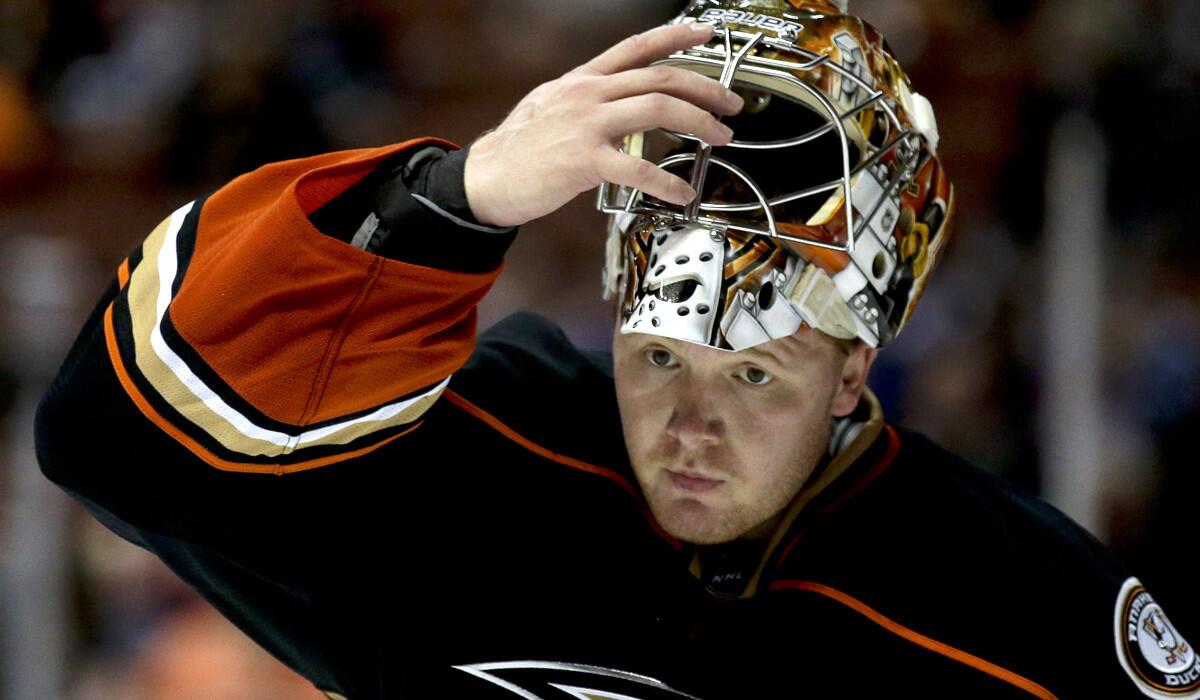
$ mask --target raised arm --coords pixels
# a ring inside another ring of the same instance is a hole
[[[172,212],[129,257],[90,317],[39,408],[36,427],[41,469],[118,534],[151,550],[265,647],[324,688],[341,688],[354,666],[371,661],[370,640],[354,633],[355,613],[369,615],[378,572],[378,513],[363,505],[403,489],[406,473],[455,448],[425,439],[421,427],[435,401],[475,348],[476,305],[496,279],[516,225],[552,211],[605,177],[677,200],[678,178],[618,154],[613,144],[627,133],[658,126],[694,132],[722,144],[728,137],[708,110],[733,114],[741,104],[714,81],[676,69],[647,69],[646,63],[708,38],[688,26],[661,28],[622,43],[596,60],[532,92],[499,127],[464,151],[432,138],[382,148],[329,154],[266,166]],[[362,599],[327,602],[347,576],[364,582]]]

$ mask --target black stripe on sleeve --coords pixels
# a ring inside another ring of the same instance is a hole
[[[118,349],[127,374],[143,397],[157,413],[172,425],[219,459],[237,464],[271,466],[285,466],[341,454],[379,443],[411,428],[422,419],[408,423],[373,432],[345,444],[316,446],[301,448],[289,454],[274,456],[251,455],[227,449],[208,433],[185,417],[162,397],[138,370],[133,352],[128,311],[124,295],[120,295],[113,302],[113,324],[118,343]]]
[[[182,223],[177,235],[176,245],[177,269],[171,292],[172,299],[178,295],[180,289],[194,252],[200,215],[202,209],[207,200],[207,196],[196,200]]]

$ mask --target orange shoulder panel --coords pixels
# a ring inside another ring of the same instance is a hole
[[[310,222],[307,215],[365,177],[387,156],[422,143],[449,145],[444,141],[424,140],[376,149],[343,152],[272,164],[235,180],[208,199],[200,214],[193,255],[169,315],[179,334],[233,391],[270,418],[289,424],[307,425],[369,409],[441,381],[462,366],[474,348],[475,307],[500,272],[471,274],[443,271],[381,258],[320,233]]]

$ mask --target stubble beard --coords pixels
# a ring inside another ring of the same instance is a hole
[[[759,494],[749,493],[750,501],[735,498],[741,468],[713,470],[708,475],[727,479],[720,489],[730,489],[729,493],[714,499],[714,494],[701,494],[691,498],[681,494],[672,487],[667,471],[682,462],[657,454],[647,460],[653,465],[648,475],[650,484],[643,479],[643,470],[635,468],[635,472],[652,513],[664,530],[677,539],[699,545],[721,544],[735,540],[780,515],[786,510],[809,479],[827,449],[832,419],[828,410],[814,416],[816,425],[807,440],[799,446],[793,458],[796,470],[794,477]]]
[[[640,484],[652,513],[661,526],[672,536],[689,543],[709,545],[732,541],[751,529],[770,514],[755,512],[754,504],[747,504],[736,498],[742,483],[737,473],[728,469],[708,469],[705,475],[726,480],[714,492],[691,495],[681,492],[673,486],[668,470],[685,471],[682,460],[652,459],[653,467],[648,475],[649,483],[643,481],[642,472],[638,470]]]

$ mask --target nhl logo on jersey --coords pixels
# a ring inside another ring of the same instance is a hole
[[[544,661],[516,661],[462,665],[455,668],[508,691],[524,700],[700,700],[693,696],[674,690],[658,680],[629,672],[587,665]]]
[[[1194,649],[1171,623],[1162,609],[1136,578],[1129,578],[1124,583],[1116,601],[1114,628],[1117,655],[1122,666],[1144,695],[1152,698],[1200,700],[1200,659]]]

